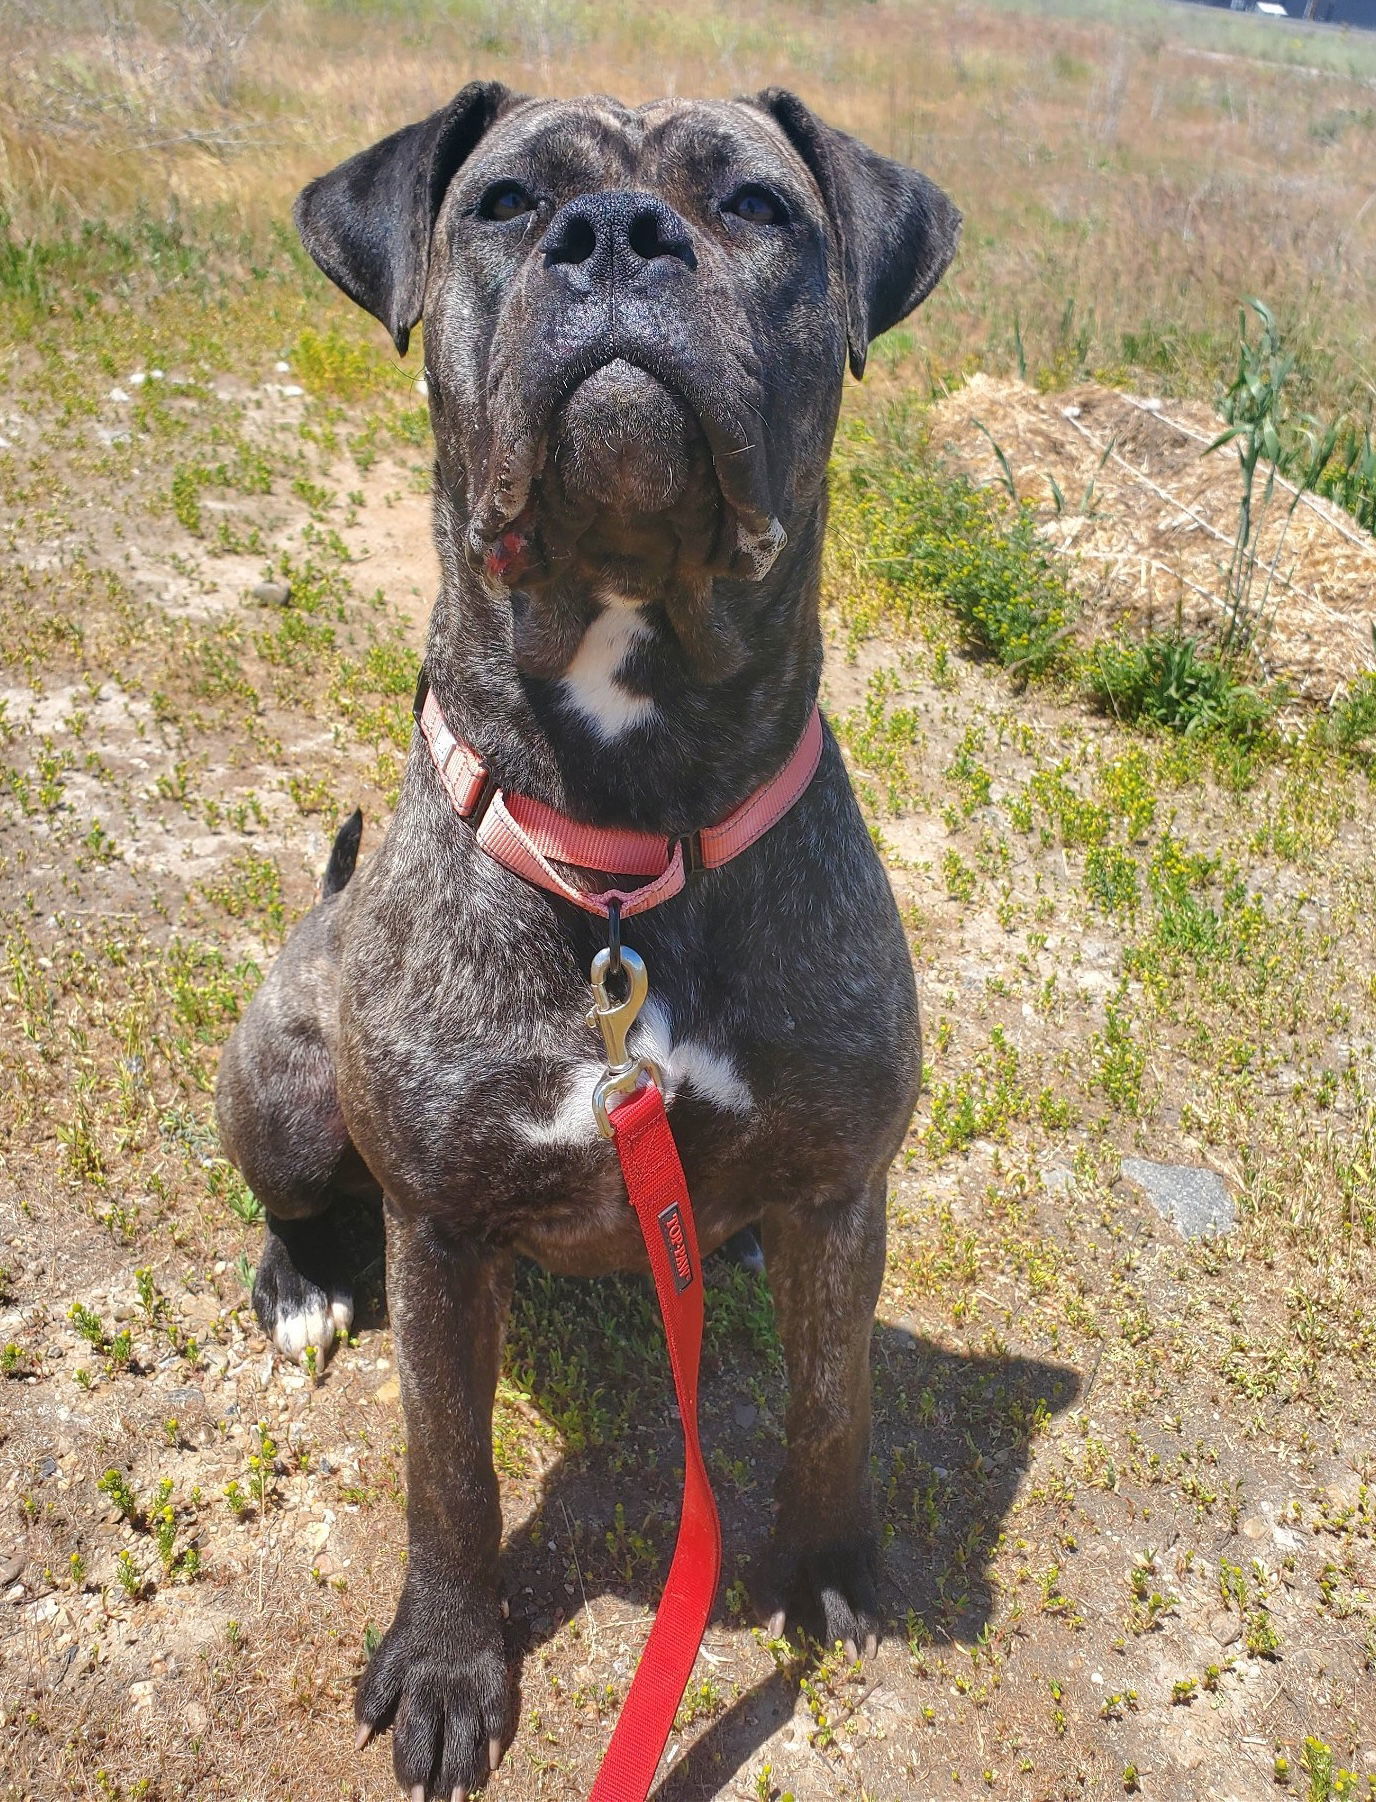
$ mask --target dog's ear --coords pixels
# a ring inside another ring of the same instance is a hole
[[[433,229],[442,201],[455,173],[499,115],[517,99],[499,82],[472,82],[429,118],[401,129],[311,182],[298,196],[293,213],[302,241],[315,262],[344,293],[386,325],[401,355],[406,354],[410,332],[421,316]]]
[[[949,197],[926,176],[873,151],[849,135],[824,123],[794,93],[780,87],[762,90],[753,101],[775,120],[812,174],[820,190],[839,239],[844,269],[850,366],[857,379],[863,374],[870,341],[902,320],[927,297],[952,262],[963,217]]]

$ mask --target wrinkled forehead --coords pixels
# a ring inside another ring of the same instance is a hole
[[[810,175],[777,126],[763,114],[740,103],[663,99],[634,110],[607,96],[592,96],[572,101],[531,100],[520,104],[494,126],[463,170],[459,185],[466,194],[504,176],[531,182],[568,194],[612,187],[634,187],[670,195],[676,190],[696,191],[730,180],[774,183],[803,204],[821,203]]]

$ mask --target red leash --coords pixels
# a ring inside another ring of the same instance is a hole
[[[622,951],[630,978],[629,999],[618,1007],[606,1006],[605,984],[594,965],[595,1012],[606,1036],[612,1068],[598,1096],[617,1150],[629,1198],[646,1244],[663,1321],[684,1439],[685,1463],[680,1529],[660,1607],[588,1802],[646,1802],[716,1596],[721,1560],[720,1525],[698,1436],[698,1374],[704,1318],[703,1281],[690,1198],[655,1071],[625,1056],[624,1033],[645,995],[645,968],[631,951]],[[647,1085],[633,1088],[608,1109],[606,1090],[649,1074]]]

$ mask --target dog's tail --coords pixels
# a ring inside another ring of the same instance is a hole
[[[363,826],[363,815],[361,809],[355,809],[337,833],[322,880],[321,891],[322,898],[343,891],[355,871]]]

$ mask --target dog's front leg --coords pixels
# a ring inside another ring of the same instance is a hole
[[[794,1203],[767,1209],[762,1222],[766,1267],[789,1374],[786,1460],[776,1488],[778,1511],[763,1590],[772,1633],[781,1633],[787,1619],[796,1620],[829,1646],[841,1641],[851,1655],[872,1652],[877,1640],[877,1557],[870,1475],[870,1349],[873,1318],[884,1268],[886,1183],[882,1177],[864,1193],[848,1200]]]
[[[512,1254],[446,1234],[431,1221],[402,1219],[389,1207],[387,1241],[389,1309],[398,1357],[408,1439],[408,1569],[396,1617],[361,1678],[356,1704],[361,1742],[390,1724],[396,1777],[413,1801],[466,1796],[499,1762],[507,1725],[510,1691],[496,1584],[502,1515],[492,1457],[492,1411],[513,1272]]]

